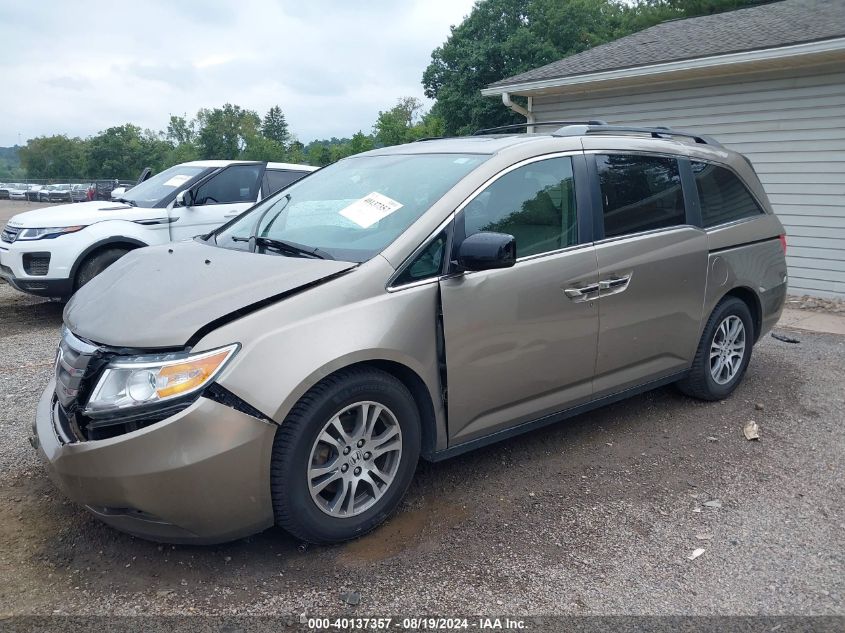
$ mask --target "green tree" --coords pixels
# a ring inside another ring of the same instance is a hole
[[[486,0],[476,3],[468,17],[459,26],[453,26],[447,41],[433,51],[431,62],[424,72],[422,80],[426,96],[436,100],[432,114],[443,119],[445,134],[469,134],[475,129],[525,121],[495,99],[481,96],[480,90],[491,83],[541,66],[653,25],[663,20],[716,12],[753,4],[760,0],[639,0],[633,3],[620,0]]]
[[[289,128],[281,108],[277,105],[270,108],[264,117],[261,129],[263,136],[279,144],[282,148],[286,148],[290,140]]]
[[[78,177],[85,174],[87,170],[87,151],[86,142],[79,138],[70,138],[64,135],[42,136],[29,140],[26,145],[19,149],[19,155],[21,164],[29,177],[38,178],[63,178]]]
[[[287,162],[298,164],[303,164],[307,161],[304,144],[297,140],[292,140],[288,146],[287,155]]]
[[[177,145],[171,149],[164,161],[165,168],[176,164],[198,160],[200,157],[198,148],[194,142],[188,142]]]
[[[151,130],[143,130],[138,126],[129,123],[109,128],[88,139],[88,175],[97,178],[112,178],[135,179],[145,167],[150,167],[157,172],[165,167],[173,150],[173,145]]]
[[[360,130],[352,136],[349,145],[350,151],[350,155],[352,155],[368,151],[374,148],[374,142],[372,136],[366,135]]]
[[[415,124],[409,129],[408,140],[419,140],[425,138],[437,138],[445,136],[445,124],[444,120],[433,112],[428,112],[423,116],[419,122]]]
[[[239,158],[246,160],[271,161],[281,162],[285,162],[287,158],[285,147],[275,140],[266,137],[260,134],[256,134],[246,138],[246,145]]]
[[[18,180],[26,177],[26,171],[21,165],[19,153],[20,147],[16,145],[11,147],[0,147],[0,181]]]
[[[239,159],[247,144],[246,140],[259,134],[261,120],[256,112],[227,103],[222,108],[202,109],[197,113],[196,121],[198,129],[196,143],[201,158],[208,159]]]
[[[315,166],[326,166],[332,162],[332,156],[330,146],[327,144],[309,144],[310,146],[307,156],[308,158],[308,163]]]
[[[165,135],[165,138],[177,146],[194,142],[196,135],[196,120],[187,120],[186,116],[179,116],[171,115]]]
[[[413,97],[404,97],[397,100],[397,104],[388,111],[380,111],[373,129],[376,142],[384,146],[396,145],[407,142],[412,139],[411,129],[419,120],[423,105],[419,100]]]

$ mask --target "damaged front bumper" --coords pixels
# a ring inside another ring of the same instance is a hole
[[[120,530],[151,540],[175,543],[215,543],[228,541],[259,532],[274,524],[270,487],[270,461],[276,425],[202,397],[185,409],[167,419],[136,431],[104,440],[69,442],[56,425],[55,382],[51,380],[40,400],[33,429],[37,439],[33,442],[47,465],[51,478],[71,498],[106,523]]]

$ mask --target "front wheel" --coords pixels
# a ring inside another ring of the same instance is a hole
[[[750,311],[746,303],[735,297],[726,297],[714,309],[704,329],[689,375],[677,384],[683,393],[702,400],[720,400],[731,394],[741,381],[749,363],[754,339],[753,323]]]
[[[87,258],[80,266],[75,280],[74,291],[78,290],[130,251],[124,248],[107,248]]]
[[[355,368],[342,371],[325,379],[303,396],[278,429],[274,441],[271,471],[271,491],[277,524],[302,540],[317,543],[335,543],[361,536],[379,525],[397,508],[413,477],[420,451],[420,418],[414,399],[403,383],[388,373],[372,368]]]

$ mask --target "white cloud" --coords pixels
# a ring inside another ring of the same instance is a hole
[[[401,95],[423,97],[421,77],[433,49],[447,39],[450,25],[457,24],[472,8],[473,0],[376,0],[365,3],[322,0],[248,0],[227,3],[199,0],[128,2],[91,0],[72,3],[56,0],[45,0],[35,3],[0,6],[0,81],[4,87],[0,108],[0,147],[43,134],[63,133],[82,137],[128,121],[152,129],[164,129],[170,114],[195,114],[199,108],[233,103],[262,112],[279,103],[300,140],[350,135],[360,128],[368,132],[379,110],[392,106]]]

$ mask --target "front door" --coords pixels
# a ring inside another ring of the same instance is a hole
[[[594,154],[598,204],[596,212],[602,219],[596,250],[599,272],[599,337],[594,388],[597,397],[676,374],[688,368],[698,342],[705,291],[708,256],[707,238],[703,230],[691,224],[687,213],[678,159],[670,157],[642,154]]]
[[[261,185],[266,163],[245,163],[229,165],[191,188],[191,196],[185,197],[194,201],[187,206],[171,207],[171,239],[175,241],[187,239],[209,232],[256,203],[259,197]]]
[[[440,282],[445,346],[450,445],[461,443],[582,403],[591,397],[597,338],[597,274],[595,248],[579,232],[574,171],[582,169],[583,155],[536,160],[511,168],[469,201],[458,214],[455,221],[453,253],[464,237],[483,230],[512,234],[516,239],[518,262],[510,269],[468,272],[445,278]],[[577,195],[578,205],[586,208],[585,191]]]

